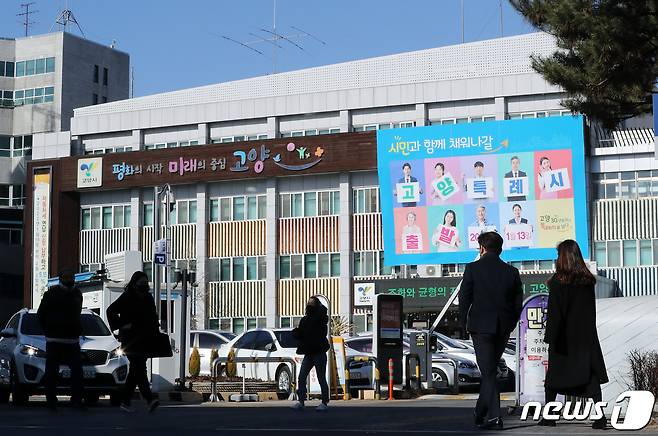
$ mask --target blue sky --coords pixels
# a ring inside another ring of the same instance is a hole
[[[273,0],[68,0],[68,6],[74,13],[88,38],[109,45],[115,38],[117,48],[130,54],[135,78],[135,96],[144,95],[272,73],[272,45],[262,43],[252,46],[265,54],[261,55],[223,39],[221,34],[243,42],[256,40],[249,32],[267,37],[260,29],[273,30]],[[460,0],[334,0],[328,1],[306,0],[277,0],[277,32],[285,35],[299,33],[290,26],[302,29],[325,41],[326,46],[310,38],[296,39],[303,51],[284,41],[278,42],[284,47],[277,50],[277,71],[287,71],[320,65],[459,43],[461,39],[460,20]],[[464,0],[465,20],[465,42],[500,37],[499,0]],[[31,8],[39,10],[32,18],[31,34],[47,33],[66,0],[31,0],[37,2]],[[0,37],[19,37],[25,33],[17,13],[21,12],[20,4],[29,0],[1,0]],[[511,7],[507,0],[502,0],[504,36],[527,33],[534,31]]]

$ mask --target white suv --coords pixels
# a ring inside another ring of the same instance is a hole
[[[35,310],[22,309],[11,318],[5,329],[0,332],[0,403],[7,403],[11,393],[13,403],[18,405],[27,403],[30,395],[46,392],[42,380],[45,373],[46,341]],[[128,360],[121,350],[120,345],[102,319],[91,310],[82,310],[81,317],[83,335],[80,339],[84,381],[84,398],[89,405],[98,401],[100,395],[110,395],[112,404],[117,406],[121,399],[120,391],[126,380],[128,369]],[[68,384],[62,382],[70,377],[70,369],[64,365],[59,368],[60,382],[57,389],[59,393],[66,394],[71,393]]]

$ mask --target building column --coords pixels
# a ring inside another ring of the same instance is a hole
[[[208,128],[207,123],[199,123],[198,126],[197,140],[199,144],[200,145],[210,144],[209,132]]]
[[[130,204],[131,208],[130,233],[130,251],[141,251],[141,232],[143,217],[143,211],[141,195],[141,191],[138,189],[131,189],[131,199]]]
[[[142,149],[144,144],[143,143],[143,138],[142,130],[140,129],[133,129],[132,132],[131,142],[130,144],[133,150],[134,151],[138,151]]]
[[[351,190],[350,177],[349,173],[341,173],[339,185],[340,211],[338,226],[339,232],[340,275],[340,295],[339,316],[344,317],[351,323],[352,318],[352,288],[351,284],[352,270],[352,240],[351,209],[350,205],[351,201]]]
[[[349,110],[341,110],[339,113],[339,124],[340,132],[342,133],[346,133],[351,132],[352,128],[352,124],[351,115]]]
[[[268,139],[278,138],[280,133],[279,128],[279,122],[278,117],[274,116],[272,116],[267,118],[267,132]]]
[[[191,313],[196,313],[196,325],[193,324],[195,320],[191,319],[193,328],[200,329],[205,329],[207,326],[207,315],[206,305],[208,301],[206,293],[207,254],[208,205],[207,196],[207,183],[198,183],[196,196],[197,206],[196,237],[196,280],[198,284],[196,291],[196,299],[190,302],[194,309]]]
[[[420,103],[415,105],[415,120],[416,126],[424,126],[428,125],[427,106],[425,103]]]
[[[507,102],[505,97],[496,97],[495,100],[495,112],[496,120],[505,120],[507,115]]]
[[[278,256],[277,235],[278,231],[277,214],[277,183],[276,178],[271,178],[267,180],[266,193],[266,202],[267,206],[266,217],[266,270],[265,293],[265,305],[266,325],[269,329],[279,326],[278,313],[278,294],[277,289],[278,267]]]

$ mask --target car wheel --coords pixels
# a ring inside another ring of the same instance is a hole
[[[10,388],[12,400],[12,404],[18,406],[22,406],[27,404],[29,400],[29,396],[24,387],[19,383],[17,374],[15,366],[12,365],[11,373],[10,378]]]
[[[110,395],[110,403],[112,407],[117,407],[121,405],[122,401],[122,396],[120,392],[115,392]]]
[[[442,389],[449,387],[449,382],[447,376],[444,371],[438,368],[432,368],[432,387]]]
[[[0,388],[0,404],[5,404],[9,402],[10,393],[10,389],[7,387],[5,388]]]
[[[85,394],[84,395],[84,401],[86,405],[94,405],[98,403],[99,399],[99,394],[91,393],[87,393]]]
[[[277,369],[276,377],[277,387],[277,395],[280,400],[286,399],[290,396],[292,389],[292,377],[290,369],[286,366],[282,366]]]

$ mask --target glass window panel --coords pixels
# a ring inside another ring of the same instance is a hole
[[[23,77],[25,74],[25,61],[20,61],[22,62],[16,62],[15,67],[16,65],[16,77]]]
[[[294,217],[299,217],[303,216],[303,211],[302,196],[301,192],[296,194],[291,194],[291,203],[292,211],[291,216]]]
[[[55,68],[55,59],[54,57],[50,57],[46,59],[45,66],[45,72],[48,73],[54,72]]]
[[[380,250],[379,255],[379,271],[380,275],[391,275],[393,272],[394,267],[390,266],[384,266],[384,252]]]
[[[658,239],[654,239],[652,240],[653,250],[653,263],[654,265],[658,265]]]
[[[248,196],[247,199],[247,219],[250,220],[257,219],[258,217],[258,200],[256,196]]]
[[[623,243],[623,266],[637,266],[637,241],[633,240],[624,240]]]
[[[607,267],[616,267],[621,266],[621,262],[620,241],[609,241],[607,247]]]
[[[246,274],[247,280],[257,280],[258,278],[258,265],[257,258],[255,257],[248,257],[246,267],[247,265],[247,272]]]
[[[457,118],[456,120],[456,124],[464,124],[469,122],[468,118]]]
[[[219,221],[219,200],[215,199],[211,199],[209,208],[210,220],[211,222],[215,222]]]
[[[112,228],[112,207],[104,207],[102,208],[103,216],[103,229],[108,229]]]
[[[124,211],[123,206],[114,206],[114,228],[122,228],[124,223]]]
[[[365,198],[366,194],[364,189],[359,189],[355,191],[355,197],[354,201],[355,213],[366,213]]]
[[[233,220],[245,220],[245,198],[241,196],[233,197]]]
[[[279,263],[279,275],[281,279],[289,279],[291,276],[291,267],[290,256],[280,256]]]
[[[291,273],[291,278],[303,278],[303,255],[290,255]]]
[[[650,179],[647,179],[643,180],[638,180],[637,184],[638,196],[641,197],[647,197],[651,196],[651,185],[652,183]]]
[[[219,280],[222,281],[230,281],[231,279],[231,259],[229,258],[223,258],[221,259],[220,260],[220,272],[219,270],[220,275]]]
[[[304,278],[315,278],[317,275],[316,263],[317,261],[315,254],[304,255]]]
[[[354,276],[359,276],[363,275],[361,272],[361,264],[362,266],[361,259],[361,253],[357,252],[355,252],[353,258],[353,270]]]
[[[219,281],[219,263],[218,259],[209,259],[207,263],[206,277],[209,282],[214,282]]]
[[[653,261],[652,256],[652,240],[640,240],[639,243],[639,260],[640,265],[651,265]]]
[[[153,204],[144,204],[144,219],[143,217],[144,222],[144,226],[152,226],[153,224]]]
[[[330,258],[329,254],[317,254],[317,265],[318,277],[330,277]]]
[[[257,258],[258,270],[258,279],[261,280],[265,280],[267,276],[266,269],[267,269],[266,258],[263,256]]]
[[[330,197],[331,193],[329,192],[320,192],[319,195],[319,208],[318,215],[329,215],[330,213],[330,201],[331,203]]]
[[[598,267],[607,267],[606,242],[594,242],[594,254],[596,263]]]
[[[96,207],[92,208],[91,209],[91,228],[94,229],[100,229],[101,227],[101,212],[100,208]]]
[[[371,276],[375,274],[375,252],[364,252],[363,255],[363,261],[362,268],[365,276]]]
[[[280,198],[281,207],[280,214],[281,218],[286,218],[291,216],[290,209],[291,211],[291,198],[290,194],[282,194]]]
[[[131,225],[131,206],[125,206],[124,209],[124,227],[130,227]]]
[[[340,195],[339,191],[333,191],[331,195],[332,200],[331,205],[331,214],[335,215],[340,214]]]
[[[621,182],[621,186],[620,197],[626,199],[635,198],[636,195],[635,190],[636,192],[635,186],[635,182],[634,180],[632,181],[623,181]]]
[[[340,276],[340,255],[338,254],[331,254],[331,276],[334,277]]]
[[[245,331],[244,321],[244,318],[233,318],[233,326],[232,330],[237,336]]]
[[[266,196],[262,195],[260,197],[259,195],[257,199],[258,203],[258,219],[265,219],[266,217],[267,209]]]
[[[82,211],[82,215],[81,224],[82,230],[86,230],[91,229],[91,214],[90,209],[83,209]]]
[[[605,189],[606,193],[605,198],[611,199],[614,198],[620,198],[619,185],[619,183],[606,183],[605,185]]]
[[[189,218],[188,209],[189,205],[187,201],[179,201],[178,203],[177,201],[178,217],[178,221],[176,221],[180,224],[184,224],[188,222],[188,216]]]
[[[247,321],[247,330],[256,329],[257,327],[257,319],[255,318],[248,318]]]
[[[25,75],[29,76],[30,75],[34,75],[35,73],[35,60],[27,60],[29,61],[25,61]]]
[[[47,59],[43,58],[41,59],[37,59],[35,62],[35,73],[37,74],[41,74],[45,73],[46,69],[46,60]]]
[[[229,221],[232,219],[231,208],[231,202],[232,204],[231,198],[224,198],[220,199],[220,217],[221,221]]]
[[[196,223],[197,217],[197,204],[196,200],[192,200],[190,201],[189,202],[189,217],[188,222],[191,223]]]
[[[316,192],[305,192],[304,195],[304,216],[317,216],[317,207]]]
[[[315,129],[310,129],[312,130],[307,130],[304,132],[305,136],[313,136],[318,134],[318,131]]]

